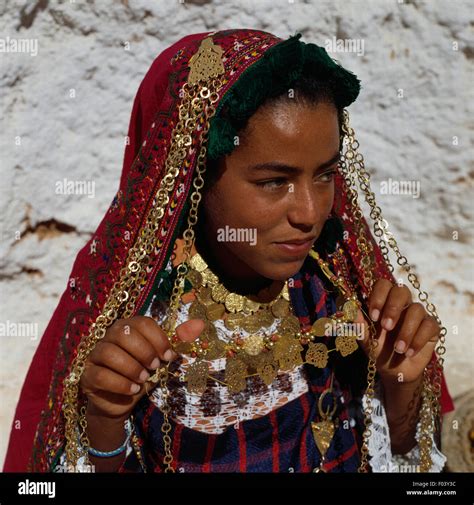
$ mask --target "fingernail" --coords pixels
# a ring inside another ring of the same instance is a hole
[[[146,370],[142,370],[142,371],[139,376],[139,379],[143,382],[145,382],[150,376],[150,375]]]
[[[163,356],[166,361],[170,361],[174,359],[175,359],[176,355],[177,356],[175,352],[170,349],[166,350]]]
[[[398,342],[397,340],[394,350],[398,353],[403,354],[405,350],[406,346],[405,342],[403,340],[399,340]]]
[[[160,362],[159,358],[156,358],[151,362],[150,367],[151,369],[155,369],[159,367],[160,366]]]
[[[140,386],[137,384],[132,384],[130,388],[131,393],[136,394],[140,390]]]
[[[377,309],[373,309],[371,313],[371,317],[374,322],[378,321],[380,313],[381,312]]]
[[[412,357],[415,353],[414,349],[410,348],[406,351],[405,355],[408,357]]]
[[[390,318],[384,318],[382,322],[382,326],[388,331],[393,329],[394,323],[392,319]]]

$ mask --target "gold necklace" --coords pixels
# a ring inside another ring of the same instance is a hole
[[[288,281],[275,299],[267,303],[258,302],[247,297],[228,291],[197,252],[188,263],[186,276],[195,290],[196,300],[190,305],[189,318],[204,319],[205,327],[199,338],[192,342],[181,342],[175,334],[171,338],[172,347],[177,353],[191,356],[196,361],[187,367],[186,375],[182,380],[187,383],[188,392],[200,395],[206,390],[208,378],[222,383],[234,394],[246,388],[246,378],[258,375],[266,385],[271,384],[280,371],[287,371],[306,363],[321,368],[326,368],[330,352],[338,351],[344,357],[357,350],[359,332],[355,331],[352,323],[356,319],[360,303],[345,279],[334,275],[327,264],[314,250],[309,254],[317,261],[322,271],[343,295],[344,301],[339,310],[332,316],[318,319],[308,331],[302,332],[298,318],[293,314],[288,289]],[[210,374],[209,361],[226,357],[225,382],[219,381]],[[229,343],[220,339],[215,324],[216,320],[222,320],[227,328],[234,331],[234,337]],[[335,348],[329,349],[323,342],[314,342],[318,337],[335,336]],[[261,329],[271,327],[276,318],[282,319],[274,333],[266,333]],[[244,339],[238,332],[239,327],[251,334]],[[148,379],[153,382],[159,378],[158,373]]]

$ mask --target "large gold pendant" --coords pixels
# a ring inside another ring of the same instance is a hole
[[[314,439],[317,446],[321,454],[321,459],[323,459],[326,453],[329,448],[335,432],[335,427],[333,422],[326,420],[318,422],[311,422],[311,426]]]
[[[225,70],[222,60],[223,54],[223,49],[214,43],[212,37],[208,37],[203,39],[197,52],[190,58],[189,63],[190,70],[188,76],[188,84],[192,86],[202,81],[206,82],[223,74]]]

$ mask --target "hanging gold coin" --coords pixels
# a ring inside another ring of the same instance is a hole
[[[281,298],[280,299],[275,302],[275,303],[271,305],[271,310],[274,316],[278,318],[282,318],[288,315],[289,313],[289,302]]]
[[[280,324],[279,328],[282,333],[286,335],[292,336],[300,331],[300,324],[299,319],[295,316],[291,315],[283,318]]]
[[[211,321],[216,321],[222,318],[225,312],[225,309],[223,305],[218,303],[213,303],[210,305],[206,306],[206,314],[207,318]]]
[[[262,352],[263,348],[265,347],[264,343],[263,336],[259,335],[251,335],[245,339],[243,346],[243,350],[248,354],[252,356],[255,356]]]
[[[191,267],[200,273],[207,269],[209,267],[208,266],[201,256],[200,254],[195,254],[190,260]]]
[[[359,308],[357,303],[353,300],[350,300],[344,303],[343,310],[344,316],[350,321],[354,321],[357,319],[358,311]]]
[[[291,347],[291,343],[293,339],[293,337],[285,335],[280,335],[280,337],[276,342],[273,349],[274,355],[275,360],[278,360],[285,355],[288,354],[289,350]]]
[[[212,286],[218,283],[219,280],[217,276],[214,274],[208,269],[201,273],[203,281],[204,284],[208,286]]]
[[[212,287],[212,298],[215,302],[219,303],[223,303],[229,293],[229,291],[221,284],[217,284]]]
[[[234,330],[240,327],[245,318],[242,313],[229,313],[231,314],[227,314],[225,321],[225,325],[227,329]]]
[[[261,309],[258,313],[260,318],[260,322],[262,326],[267,328],[271,326],[274,322],[275,321],[275,317],[271,312],[270,310],[266,309],[262,310]]]
[[[218,340],[218,336],[216,327],[209,321],[207,321],[204,329],[199,338],[203,338],[209,341],[216,340]]]
[[[202,361],[189,365],[186,375],[187,386],[188,390],[192,393],[201,394],[205,391],[207,384],[207,378],[209,371],[209,366],[207,362]]]
[[[333,324],[333,320],[326,317],[322,317],[313,323],[311,332],[316,336],[321,337],[330,335]]]
[[[246,388],[246,382],[247,368],[243,362],[234,358],[229,360],[228,358],[225,371],[225,381],[231,393],[238,393]]]
[[[305,357],[305,361],[319,368],[326,368],[328,361],[328,350],[325,344],[321,343],[314,343],[310,342]]]
[[[274,381],[277,376],[277,372],[276,368],[273,364],[269,363],[266,363],[259,367],[258,366],[257,372],[259,376],[266,385],[269,386]]]
[[[244,297],[235,293],[229,293],[226,298],[225,301],[225,306],[229,311],[234,313],[242,310],[244,306]]]
[[[197,298],[202,304],[207,305],[214,303],[214,300],[212,299],[211,292],[211,288],[207,287],[202,288],[196,292],[196,296]]]
[[[213,340],[209,342],[209,346],[205,355],[205,359],[212,360],[221,358],[225,356],[226,350],[225,344],[222,341],[218,340]]]
[[[187,278],[191,283],[194,288],[195,288],[199,287],[202,283],[202,277],[200,273],[193,269],[190,269],[187,274]]]
[[[245,318],[242,322],[241,326],[245,331],[249,333],[253,333],[259,330],[262,326],[258,313],[251,315],[245,317]]]
[[[246,298],[244,304],[244,310],[251,312],[255,312],[259,309],[261,304],[253,300],[251,300],[248,298]]]
[[[201,319],[205,320],[207,318],[206,313],[206,307],[198,301],[196,300],[191,303],[188,314],[189,315],[189,319]]]
[[[344,357],[352,353],[358,349],[357,338],[358,337],[352,336],[338,335],[335,340],[336,349],[340,352],[340,354]]]
[[[180,340],[177,342],[173,343],[173,349],[179,354],[189,354],[192,352],[193,348],[193,343],[191,342],[184,342]]]

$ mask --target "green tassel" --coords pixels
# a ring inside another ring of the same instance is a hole
[[[232,152],[236,145],[234,141],[238,134],[239,124],[243,125],[267,98],[277,96],[289,89],[294,82],[302,75],[328,80],[333,84],[335,101],[338,108],[342,108],[351,104],[358,96],[360,89],[360,82],[356,76],[336,63],[328,54],[324,48],[312,43],[307,44],[299,40],[301,35],[297,34],[269,49],[262,57],[244,72],[219,103],[216,115],[211,121],[208,140],[208,159],[215,160]]]

